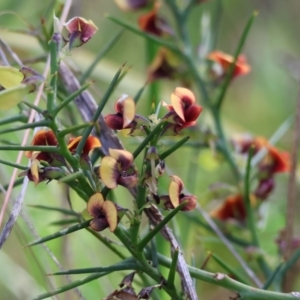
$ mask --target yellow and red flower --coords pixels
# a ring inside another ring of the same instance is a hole
[[[96,25],[90,20],[87,20],[81,17],[74,17],[64,24],[69,33],[68,38],[69,36],[69,48],[78,47],[85,43],[89,41],[96,32],[98,29]]]
[[[96,148],[102,147],[100,142],[99,139],[93,136],[89,136],[86,141],[81,154],[88,156],[89,152]],[[75,152],[78,145],[82,138],[82,136],[78,136],[78,137],[69,139],[68,148],[71,153],[73,153]]]
[[[25,154],[26,157],[32,160],[45,161],[51,165],[54,166],[59,166],[64,164],[64,160],[62,156],[58,155],[57,154],[44,151],[26,151]],[[40,130],[35,134],[31,143],[32,146],[57,146],[58,144],[57,140],[53,131],[51,130],[45,129],[41,129],[43,130]]]
[[[174,209],[184,201],[188,201],[186,205],[180,210],[185,211],[190,211],[194,209],[196,207],[197,203],[197,197],[193,195],[186,195],[183,193],[184,185],[183,181],[178,177],[178,176],[174,175],[169,177],[173,178],[172,179],[169,186],[169,191],[168,189],[169,194],[160,196],[159,199],[163,205],[164,209]]]
[[[160,48],[157,54],[148,69],[148,80],[151,82],[160,79],[172,79],[176,73],[176,67],[173,60],[172,59],[172,54],[168,49],[164,48]]]
[[[149,121],[142,116],[135,114],[135,104],[134,100],[127,95],[124,94],[117,100],[114,107],[116,114],[109,114],[104,117],[106,123],[108,127],[114,130],[130,129],[129,135],[138,135],[144,133],[140,130],[143,124],[147,124]]]
[[[132,153],[125,150],[113,149],[109,149],[110,156],[106,156],[102,159],[101,164],[99,169],[100,177],[102,181],[107,187],[111,189],[116,188],[118,184],[123,186],[129,188],[135,187],[138,183],[137,172],[133,164],[134,159]]]
[[[215,218],[222,221],[235,220],[240,222],[244,222],[246,219],[246,211],[242,195],[240,194],[236,194],[238,195],[231,195],[226,198],[223,203],[216,208],[210,213],[211,217]]]
[[[92,195],[89,200],[87,204],[87,211],[94,219],[90,222],[90,226],[93,230],[97,231],[101,231],[109,227],[112,233],[116,228],[118,223],[126,211],[126,209],[124,209],[112,202],[108,200],[104,200],[102,193],[97,193]]]
[[[172,129],[174,134],[176,134],[184,128],[196,125],[196,121],[202,111],[202,107],[196,104],[196,99],[193,93],[189,89],[181,87],[177,87],[174,92],[171,96],[171,105],[163,104],[170,111],[163,118],[168,121],[171,125],[169,126],[168,130]]]
[[[221,74],[216,74],[220,76],[217,77],[223,77],[229,70],[231,65],[234,61],[234,57],[223,52],[219,51],[214,51],[210,53],[209,53],[207,57],[210,60],[218,64],[221,68]],[[251,67],[250,66],[247,62],[246,57],[243,55],[239,55],[235,64],[233,74],[232,76],[233,78],[238,76],[245,75],[250,72]]]
[[[259,166],[261,170],[267,172],[271,174],[285,172],[289,172],[291,166],[290,155],[288,152],[279,150],[268,142],[268,140],[263,137],[258,137],[254,138],[250,136],[247,136],[233,140],[233,142],[239,152],[242,154],[248,153],[250,147],[253,147],[253,154],[257,153],[260,150],[264,148],[267,150],[267,153],[260,163]]]
[[[172,30],[165,20],[162,18],[158,16],[158,11],[160,6],[157,2],[151,11],[139,17],[138,22],[140,29],[148,33],[159,36],[166,34],[170,35],[173,34]]]

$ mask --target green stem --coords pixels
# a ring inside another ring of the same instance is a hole
[[[240,182],[242,176],[236,163],[232,155],[227,142],[225,136],[222,125],[220,115],[220,111],[216,109],[212,108],[211,111],[214,121],[216,129],[219,139],[219,150],[222,152],[226,159],[237,181]]]
[[[299,299],[299,292],[289,293],[280,293],[268,291],[252,287],[237,281],[224,274],[220,273],[212,273],[189,266],[188,267],[189,271],[192,277],[215,285],[223,287],[229,290],[237,292],[239,295],[239,299],[248,300],[292,300]],[[166,267],[171,268],[172,260],[158,253],[158,259],[160,264]]]
[[[165,122],[161,122],[163,123],[159,123],[150,133],[143,141],[133,153],[133,157],[136,158],[147,145],[155,136],[156,135],[163,130],[163,129],[167,123]]]
[[[185,200],[177,207],[168,214],[160,223],[143,238],[137,246],[138,251],[142,251],[155,235],[159,233],[159,232],[175,215],[187,204],[187,200]]]
[[[232,79],[232,78],[237,60],[239,55],[240,54],[250,30],[251,27],[258,13],[257,11],[254,11],[251,16],[246,25],[241,37],[239,41],[239,43],[234,56],[234,59],[230,66],[229,71],[224,82],[224,83],[221,88],[221,91],[217,98],[215,102],[215,105],[219,110],[221,106],[227,90]]]
[[[250,183],[251,163],[252,153],[253,149],[251,147],[250,149],[247,161],[245,178],[244,179],[244,198],[247,218],[247,222],[248,228],[251,234],[251,237],[253,245],[258,249],[260,249],[260,245],[258,236],[257,232],[256,223],[251,203],[250,198]],[[271,272],[267,264],[262,256],[257,257],[257,262],[267,278],[271,275]]]

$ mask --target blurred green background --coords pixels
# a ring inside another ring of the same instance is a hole
[[[253,11],[258,10],[259,14],[251,30],[243,52],[247,57],[252,69],[249,75],[236,79],[231,84],[224,103],[223,116],[225,131],[229,137],[236,133],[248,132],[269,138],[287,118],[294,113],[300,77],[300,46],[298,37],[300,30],[300,2],[296,0],[222,0],[213,0],[198,6],[193,10],[189,20],[190,32],[196,49],[201,42],[201,21],[204,16],[213,16],[218,22],[216,49],[233,54],[246,22]],[[65,277],[51,277],[44,275],[56,271],[57,267],[42,246],[23,248],[25,244],[35,238],[21,216],[10,237],[0,252],[0,299],[30,299],[40,293],[54,288],[66,283]],[[144,39],[126,31],[119,41],[96,67],[92,75],[95,83],[91,89],[97,100],[101,97],[117,69],[125,62],[131,69],[115,91],[106,108],[105,113],[111,112],[116,98],[124,93],[134,96],[147,80],[146,70],[147,66],[145,52],[147,45]],[[198,196],[199,203],[209,210],[223,198],[221,194],[213,194],[209,187],[216,182],[229,184],[233,183],[227,164],[213,156],[210,150],[206,150],[183,147],[173,156],[165,161],[170,173],[179,175],[185,181],[187,190]],[[0,1],[0,37],[11,46],[22,59],[29,59],[44,53],[35,38],[19,32],[29,30],[20,17],[32,26],[31,31],[40,30],[40,21],[51,1],[26,0],[28,1]],[[93,20],[99,29],[96,35],[84,46],[74,50],[68,59],[79,72],[84,70],[90,65],[97,54],[120,28],[104,16],[109,14],[135,24],[140,13],[125,13],[119,10],[113,1],[78,0],[73,2],[69,17],[78,16]],[[106,266],[116,262],[118,258],[86,232],[81,231],[47,244],[65,269],[99,266]],[[187,220],[186,215],[181,214],[172,225],[184,248],[187,261],[200,268],[206,256],[206,250],[214,250],[229,264],[237,268],[241,268],[232,256],[213,234],[205,232],[199,224]],[[275,266],[280,260],[275,242],[279,230],[284,227],[285,221],[286,186],[287,174],[276,176],[276,189],[261,211],[259,230],[262,247],[271,265]],[[30,221],[39,235],[44,236],[57,231],[58,227],[49,224],[60,219],[61,215],[28,207],[32,204],[42,204],[52,206],[66,206],[66,192],[63,186],[51,181],[48,185],[42,183],[36,187],[30,184],[25,197],[23,213]],[[78,288],[86,299],[100,299],[117,288],[120,281],[126,272],[110,275]],[[204,299],[228,299],[228,295],[234,295],[222,289],[197,282],[198,295],[205,293]],[[169,101],[169,95],[179,83],[165,80],[159,82],[159,100]],[[132,209],[132,198],[121,186],[116,193],[116,198],[121,205]],[[8,183],[13,169],[0,165],[0,182],[3,186]],[[138,105],[138,112],[148,113],[150,94],[146,91]],[[289,130],[277,144],[290,151],[292,143],[292,130]],[[0,139],[20,144],[23,132],[2,135]],[[127,149],[134,149],[140,140],[121,137]],[[169,247],[162,238],[157,237],[158,250],[169,255]],[[85,203],[72,194],[72,203],[78,211],[84,210]],[[205,109],[198,122],[203,126],[213,123]],[[8,153],[1,151],[0,158],[14,162],[18,153]],[[53,299],[78,299],[77,295],[73,291],[57,296]],[[159,13],[171,22],[170,15],[163,4]],[[256,265],[243,250],[238,248],[243,256],[248,259],[250,266],[256,270]],[[161,185],[161,191],[167,191],[168,178],[165,176]],[[207,269],[215,271],[223,269],[209,262]],[[2,118],[17,112],[13,109],[7,112],[0,112]],[[18,194],[20,188],[15,188],[11,204]],[[84,275],[72,276],[72,280],[83,278]],[[190,142],[197,142],[198,135],[194,135]],[[105,235],[113,239],[113,235],[105,231]],[[43,64],[39,64],[34,67],[42,70]],[[4,13],[11,10],[16,15]],[[197,94],[198,101],[201,105],[201,97]],[[166,296],[160,293],[161,300]],[[0,204],[3,198],[0,194]],[[27,164],[25,158],[22,163]]]

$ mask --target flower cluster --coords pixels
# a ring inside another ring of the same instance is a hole
[[[254,192],[255,196],[262,200],[266,199],[274,188],[275,184],[274,176],[278,173],[290,172],[290,156],[288,152],[282,151],[271,145],[269,143],[266,139],[262,137],[258,137],[254,138],[250,136],[245,135],[232,141],[238,153],[243,155],[247,155],[251,146],[253,155],[264,149],[266,153],[258,165],[258,184],[256,189]]]
[[[66,173],[59,167],[68,165],[67,164],[63,156],[59,154],[45,151],[26,151],[25,156],[31,160],[31,166],[29,170],[22,173],[19,175],[27,175],[30,180],[34,181],[36,185],[41,182],[46,180],[56,179]],[[52,130],[46,129],[42,129],[35,134],[31,143],[32,146],[54,146],[59,147],[58,142],[56,136]],[[93,149],[101,147],[101,143],[97,138],[93,136],[89,136],[86,142],[80,155],[82,160],[88,160],[88,155]],[[81,136],[69,139],[68,148],[71,153],[74,153],[82,137]]]
[[[181,87],[177,87],[171,95],[171,104],[162,103],[169,111],[162,119],[167,125],[162,135],[176,135],[184,128],[196,125],[196,121],[202,111],[202,107],[196,103],[195,95],[188,89]],[[126,95],[124,95],[117,100],[115,106],[116,114],[109,114],[105,116],[105,121],[108,127],[114,130],[130,129],[129,135],[144,135],[143,127],[150,125],[151,121],[140,115],[135,114],[135,105],[134,100]]]
[[[256,187],[250,196],[251,203],[252,205],[259,204],[258,200],[263,201],[267,199],[275,187],[275,181],[274,176],[278,173],[289,172],[290,168],[290,157],[289,153],[282,151],[271,145],[269,143],[264,137],[258,137],[254,138],[248,135],[243,135],[233,139],[233,144],[237,153],[243,156],[248,156],[251,148],[252,155],[256,154],[260,151],[264,151],[266,152],[257,167],[257,178],[258,182]],[[243,196],[239,193],[233,195],[229,195],[220,205],[211,212],[211,216],[223,221],[234,220],[243,223],[246,218],[246,211]]]
[[[127,210],[108,200],[104,200],[102,193],[96,193],[91,196],[88,202],[87,207],[88,214],[93,217],[92,221],[90,222],[90,226],[93,230],[97,231],[101,231],[109,227],[112,232],[116,229],[118,223],[123,216]]]

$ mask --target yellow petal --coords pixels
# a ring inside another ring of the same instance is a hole
[[[129,97],[128,97],[124,100],[123,101],[123,128],[125,128],[133,121],[135,114],[135,103],[133,99]]]
[[[183,103],[180,97],[173,93],[171,95],[171,102],[174,110],[179,117],[184,121],[185,121],[184,112],[184,108]]]
[[[1,85],[6,89],[12,88],[17,86],[20,85],[20,84],[24,78],[24,76],[18,69],[8,66],[0,66],[0,85]]]
[[[179,204],[179,194],[180,196],[179,185],[174,181],[172,181],[169,186],[169,194],[170,200],[172,204],[174,207],[175,209]]]
[[[100,167],[100,177],[102,181],[108,188],[112,189],[117,187],[117,179],[118,175],[117,170],[117,162],[114,158],[107,156],[106,156],[102,159]]]
[[[103,197],[101,193],[95,193],[95,194],[91,196],[87,204],[87,210],[91,216],[96,217],[98,216],[96,212],[102,208],[104,201]]]
[[[24,99],[23,98],[33,90],[33,86],[31,85],[20,84],[20,85],[4,90],[0,92],[0,110],[7,110],[14,107],[20,102]]]
[[[103,203],[103,207],[102,207],[104,214],[105,212],[106,219],[109,224],[110,231],[112,232],[116,229],[118,221],[117,210],[117,209],[114,203],[108,200],[107,200]]]
[[[31,168],[31,173],[33,180],[35,184],[35,187],[39,182],[39,161],[37,160],[33,160],[31,164],[30,170]]]

